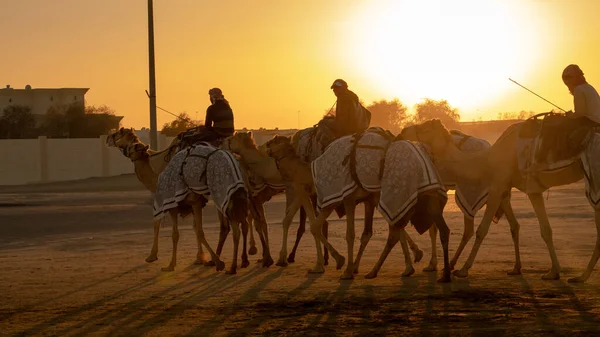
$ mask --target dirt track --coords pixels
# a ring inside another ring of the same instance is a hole
[[[492,226],[468,279],[456,279],[449,285],[436,284],[436,274],[422,272],[430,256],[429,235],[418,236],[411,228],[408,232],[425,252],[424,260],[416,265],[417,273],[409,278],[400,278],[404,265],[400,247],[396,247],[376,279],[367,281],[363,277],[374,264],[386,240],[387,228],[381,217],[377,216],[373,235],[359,274],[354,281],[339,281],[340,272],[330,265],[324,275],[306,276],[315,259],[312,239],[308,234],[303,240],[295,263],[286,268],[274,267],[263,269],[254,263],[259,257],[251,256],[251,266],[231,276],[207,267],[192,265],[197,245],[189,219],[182,224],[178,264],[175,272],[165,273],[159,269],[168,263],[171,251],[170,228],[161,231],[158,261],[150,265],[143,261],[150,249],[152,236],[150,195],[130,176],[116,178],[37,186],[0,188],[0,327],[0,335],[149,335],[156,336],[179,335],[202,336],[225,335],[399,335],[597,335],[600,330],[600,272],[596,270],[585,285],[571,285],[565,279],[580,274],[588,263],[596,240],[593,213],[584,196],[583,184],[551,189],[547,205],[563,277],[558,281],[542,281],[541,277],[549,268],[550,260],[531,206],[521,192],[513,192],[513,205],[521,224],[523,276],[509,277],[514,257],[508,224],[504,219]],[[283,215],[283,198],[276,198],[267,205],[272,251],[276,259],[281,243],[281,219]],[[452,230],[450,245],[453,254],[462,233],[462,217],[452,200],[446,208],[446,219]],[[332,243],[345,255],[345,221],[334,220],[330,228]],[[214,209],[208,206],[205,227],[211,245],[216,245],[218,232]],[[231,243],[229,239],[222,258],[228,265],[231,261]],[[290,232],[290,245],[295,237],[295,225]],[[441,248],[438,244],[439,266],[441,270]],[[466,253],[459,261],[459,267],[466,260]],[[360,222],[356,230],[358,237],[362,230]],[[362,219],[362,210],[356,217]]]

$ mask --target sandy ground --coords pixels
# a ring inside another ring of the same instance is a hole
[[[429,235],[418,236],[413,229],[407,230],[425,252],[424,260],[416,265],[417,274],[403,279],[404,261],[398,244],[375,280],[362,278],[373,266],[387,238],[387,226],[377,213],[373,237],[367,249],[359,275],[352,281],[339,281],[340,272],[329,266],[324,275],[308,276],[306,272],[313,264],[315,257],[312,237],[305,236],[294,264],[284,268],[273,266],[267,269],[255,264],[258,256],[251,256],[250,268],[239,269],[237,275],[226,275],[211,268],[193,265],[196,245],[190,218],[182,223],[178,265],[175,272],[161,272],[160,268],[168,264],[171,251],[170,227],[163,229],[160,236],[158,261],[149,265],[143,261],[150,251],[152,236],[150,195],[131,175],[107,179],[91,179],[79,182],[0,188],[0,299],[0,335],[45,335],[68,336],[92,335],[153,336],[292,335],[566,335],[598,335],[600,331],[600,274],[597,270],[585,285],[567,284],[566,279],[580,274],[588,263],[596,240],[593,213],[584,196],[583,184],[551,189],[547,205],[554,233],[554,240],[562,268],[562,280],[542,282],[541,277],[549,268],[550,260],[531,206],[521,192],[513,192],[513,205],[521,224],[522,276],[506,276],[512,266],[514,257],[508,224],[504,219],[492,226],[469,277],[444,286],[436,283],[437,274],[422,272],[430,256]],[[267,205],[272,250],[276,259],[281,244],[281,219],[283,215],[283,198],[276,198]],[[446,209],[446,219],[451,228],[451,254],[456,248],[463,230],[462,215],[451,200]],[[345,255],[345,221],[333,220],[331,227],[331,242]],[[214,209],[208,205],[205,227],[210,243],[216,247],[218,231]],[[228,265],[231,261],[231,240],[227,241],[223,259]],[[289,244],[293,244],[296,226],[290,232]],[[357,223],[357,237],[362,231],[362,223]],[[461,267],[466,258],[465,254],[458,262]],[[362,209],[356,216],[362,220]]]

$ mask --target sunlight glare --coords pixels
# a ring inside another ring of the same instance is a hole
[[[425,97],[448,100],[452,104],[462,109],[476,109],[478,104],[500,94],[509,86],[507,78],[516,75],[524,79],[530,72],[530,67],[537,57],[535,34],[527,8],[522,1],[518,8],[513,0],[498,1],[494,0],[467,0],[453,1],[431,0],[416,1],[410,0],[369,2],[358,15],[352,36],[354,42],[348,51],[352,56],[350,62],[384,94],[389,97],[398,97],[406,103],[413,104]]]

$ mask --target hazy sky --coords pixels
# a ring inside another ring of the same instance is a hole
[[[563,68],[570,63],[579,63],[591,84],[600,89],[600,0],[406,0],[285,0],[154,0],[157,95],[157,105],[173,112],[187,112],[202,119],[209,103],[207,92],[210,87],[220,87],[234,110],[237,127],[304,127],[314,124],[336,100],[329,87],[335,78],[344,78],[364,102],[397,97],[410,107],[423,98],[446,99],[460,110],[464,121],[475,117],[494,118],[498,112],[527,110],[548,111],[553,107],[508,81],[509,76],[568,110],[572,108],[572,99],[560,77]],[[88,87],[87,104],[106,104],[124,116],[123,126],[148,126],[148,100],[144,91],[148,88],[147,23],[147,0],[0,0],[0,26],[3,48],[0,58],[0,77],[4,83],[20,89],[29,83],[33,87]],[[173,119],[171,115],[158,111],[158,125]]]

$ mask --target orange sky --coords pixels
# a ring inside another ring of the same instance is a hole
[[[220,87],[234,110],[237,127],[296,128],[300,111],[300,127],[313,125],[336,100],[329,87],[334,78],[344,78],[364,102],[397,97],[410,107],[424,97],[444,98],[460,109],[465,121],[481,116],[485,119],[494,118],[498,112],[528,110],[549,111],[552,107],[507,80],[511,77],[568,110],[572,108],[572,98],[560,80],[562,69],[569,63],[579,63],[591,84],[600,87],[600,1],[592,0],[362,0],[244,1],[155,0],[155,37],[158,105],[173,112],[187,112],[202,119],[209,103],[207,92],[210,87]],[[123,125],[129,127],[148,126],[148,100],[144,91],[148,88],[147,51],[147,2],[143,0],[21,0],[0,2],[0,29],[4,48],[0,56],[0,78],[12,87],[88,87],[87,104],[106,104],[124,116]],[[158,110],[158,124],[170,121],[173,117]]]

